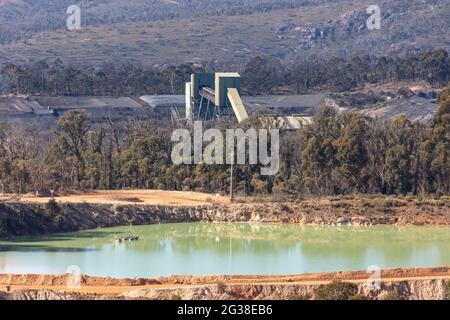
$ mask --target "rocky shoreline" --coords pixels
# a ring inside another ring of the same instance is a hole
[[[296,203],[244,203],[199,205],[195,206],[123,204],[61,203],[54,202],[44,203],[4,202],[0,203],[0,238],[68,232],[105,227],[184,222],[243,222],[266,223],[285,223],[323,225],[353,225],[366,226],[383,224],[390,225],[450,225],[450,201],[436,200],[397,200],[379,198],[375,199],[340,200],[326,199],[307,200]]]

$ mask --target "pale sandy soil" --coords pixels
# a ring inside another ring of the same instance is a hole
[[[136,289],[164,289],[191,288],[218,283],[231,286],[254,285],[313,285],[324,284],[337,280],[359,283],[367,281],[369,274],[365,271],[348,271],[344,272],[316,273],[296,275],[264,276],[177,276],[148,279],[123,279],[103,278],[83,276],[82,283],[80,289],[70,289],[66,287],[67,275],[16,275],[0,274],[0,291],[4,291],[7,284],[11,291],[20,290],[41,290],[46,289],[61,292],[74,292],[104,295],[118,295]],[[450,267],[437,267],[436,268],[386,269],[381,272],[382,282],[443,279],[450,280]]]
[[[167,191],[157,190],[117,190],[113,191],[100,190],[87,193],[83,193],[57,196],[55,200],[61,203],[82,203],[84,202],[98,204],[132,204],[155,205],[177,205],[190,206],[210,204],[214,203],[223,204],[229,202],[228,198],[213,194],[208,194],[196,192]],[[20,196],[7,196],[9,195],[0,196],[0,201],[12,200],[33,203],[46,203],[51,199],[47,197],[37,197],[31,194]]]

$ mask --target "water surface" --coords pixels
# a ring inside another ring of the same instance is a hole
[[[177,274],[181,275],[200,274],[296,274],[301,273],[346,270],[364,270],[374,264],[382,268],[393,267],[424,267],[450,265],[450,227],[400,227],[392,226],[352,227],[255,224],[225,224],[183,223],[145,226],[109,228],[35,238],[21,238],[14,241],[0,241],[0,273],[34,273],[57,274],[65,273],[70,265],[78,265],[83,274],[98,276],[125,277],[148,277]],[[139,235],[140,241],[116,244],[116,239]]]

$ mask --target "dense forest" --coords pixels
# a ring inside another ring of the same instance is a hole
[[[314,119],[313,123],[300,130],[282,132],[280,144],[280,172],[274,176],[260,176],[259,165],[237,165],[235,172],[235,184],[239,193],[249,195],[271,194],[298,197],[305,195],[328,195],[357,193],[408,194],[450,194],[450,84],[438,97],[439,108],[429,126],[400,117],[389,120],[369,121],[360,114],[347,112],[337,113],[332,109],[324,108]],[[149,122],[126,126],[122,124],[94,125],[89,123],[87,115],[81,111],[71,111],[61,116],[52,138],[47,142],[31,129],[0,126],[0,191],[22,193],[48,189],[60,190],[142,188],[180,190],[194,190],[208,192],[226,192],[230,185],[230,167],[226,165],[174,165],[171,161],[171,129],[169,125]],[[256,117],[244,123],[243,128],[262,126]],[[229,128],[230,123],[218,123],[221,128]]]
[[[250,60],[241,71],[243,78],[243,92],[252,95],[274,93],[281,88],[287,88],[295,94],[315,90],[346,91],[372,83],[378,83],[402,80],[425,80],[436,86],[445,86],[450,80],[450,59],[447,51],[443,49],[435,50],[395,57],[379,57],[363,56],[350,59],[336,58],[325,59],[317,58],[295,61],[286,64],[274,59],[258,56]],[[130,64],[126,65],[106,64],[97,68],[78,69],[64,64],[60,59],[51,62],[41,61],[23,66],[11,64],[5,65],[0,71],[4,84],[2,89],[3,93],[12,93],[54,95],[87,95],[138,96],[148,94],[183,94],[184,84],[193,72],[206,71],[210,72],[219,71],[212,66],[195,66],[191,64],[169,65],[161,69],[151,68],[140,68]]]

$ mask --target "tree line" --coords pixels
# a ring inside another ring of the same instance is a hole
[[[320,90],[339,91],[348,91],[368,84],[407,80],[425,80],[434,86],[445,86],[450,80],[450,59],[445,49],[434,50],[400,56],[379,57],[367,56],[357,56],[350,59],[334,57],[328,58],[310,58],[282,63],[278,60],[262,56],[253,57],[240,71],[243,78],[243,90],[245,94],[255,95],[276,93],[283,89],[293,93],[300,93]],[[58,59],[53,61],[39,61],[26,65],[6,64],[0,71],[3,93],[38,94],[56,96],[62,95],[121,96],[139,96],[147,94],[183,94],[185,81],[189,81],[190,73],[208,71],[208,72],[221,71],[225,68],[212,65],[195,65],[189,62],[177,65],[168,65],[161,68],[143,68],[130,64],[120,65],[108,63],[98,67],[74,68]]]
[[[441,87],[446,86],[450,79],[450,59],[445,49],[437,49],[429,51],[425,51],[399,56],[388,56],[374,57],[369,55],[355,56],[349,59],[338,57],[325,58],[315,57],[295,59],[283,65],[276,60],[265,57],[256,57],[247,63],[243,71],[244,89],[251,94],[259,94],[276,93],[280,87],[289,87],[292,92],[299,93],[315,90],[344,91],[360,88],[367,84],[391,82],[406,80],[424,80],[432,85]]]
[[[280,170],[275,176],[261,176],[259,165],[235,165],[234,179],[236,191],[244,195],[257,195],[276,194],[294,197],[306,195],[337,195],[355,193],[408,194],[450,194],[450,84],[438,97],[439,107],[429,125],[418,122],[412,122],[402,116],[389,120],[369,120],[359,113],[345,112],[339,113],[327,107],[316,115],[312,123],[297,131],[282,131],[280,146]],[[22,193],[40,190],[67,190],[143,188],[148,189],[190,190],[219,193],[226,193],[230,186],[230,165],[174,165],[171,160],[172,143],[170,139],[172,131],[170,125],[148,121],[128,126],[115,123],[91,125],[86,112],[74,110],[63,115],[58,122],[53,135],[47,142],[40,139],[37,131],[0,125],[0,192]],[[244,129],[263,125],[256,116],[244,123]],[[221,129],[229,128],[230,124],[225,120],[217,125]]]

